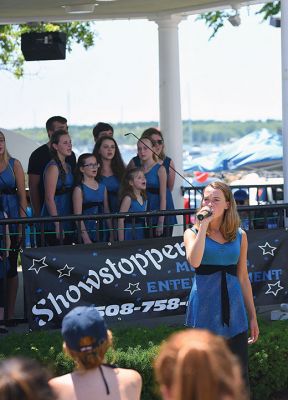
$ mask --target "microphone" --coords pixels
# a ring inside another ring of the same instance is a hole
[[[206,209],[204,210],[200,213],[196,215],[197,219],[200,221],[201,221],[206,218],[210,217],[212,215],[212,211],[210,209],[208,210]]]

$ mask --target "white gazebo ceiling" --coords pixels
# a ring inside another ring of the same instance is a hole
[[[204,0],[94,0],[0,0],[0,24],[10,23],[41,22],[49,22],[79,20],[114,19],[141,18],[149,18],[150,16],[170,14],[194,14],[220,8],[229,8],[235,6],[241,7],[257,3],[266,3],[268,0]],[[95,5],[93,13],[81,13],[81,10],[75,14],[68,14],[66,6],[71,6],[76,9],[82,6]]]

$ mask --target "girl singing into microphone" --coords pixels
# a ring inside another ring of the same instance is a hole
[[[186,325],[190,327],[205,328],[217,334],[226,337],[231,350],[239,357],[243,368],[243,373],[248,386],[248,342],[253,343],[257,341],[259,332],[251,285],[247,270],[247,235],[240,227],[240,220],[236,208],[236,204],[231,190],[225,183],[217,181],[208,185],[203,191],[202,207],[197,214],[206,215],[200,222],[198,218],[196,224],[184,232],[184,241],[187,259],[191,266],[195,268],[195,275],[187,309],[186,320]],[[247,310],[251,337],[247,338],[248,324],[246,312]]]

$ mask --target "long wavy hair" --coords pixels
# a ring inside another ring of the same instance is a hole
[[[150,127],[143,132],[141,136],[141,139],[147,138],[151,140],[153,142],[152,136],[155,135],[156,135],[160,136],[163,142],[163,146],[161,151],[159,155],[160,160],[164,160],[166,156],[164,150],[164,146],[165,146],[164,142],[164,138],[162,133],[159,129],[152,127]]]
[[[84,352],[78,352],[69,348],[64,341],[63,346],[64,350],[74,361],[78,370],[87,370],[99,367],[103,363],[107,350],[112,346],[113,340],[112,332],[109,330],[107,330],[107,339],[101,343],[102,344],[90,351]]]
[[[69,135],[67,131],[63,130],[57,130],[51,135],[50,140],[50,145],[51,143],[50,150],[51,156],[53,160],[55,160],[56,163],[59,169],[59,174],[62,185],[63,186],[65,185],[66,175],[66,173],[60,160],[58,156],[57,150],[53,147],[53,143],[54,144],[58,145],[61,137],[65,135]]]
[[[137,167],[130,169],[126,170],[126,171],[123,178],[121,182],[120,195],[119,193],[120,202],[122,202],[123,198],[126,196],[128,196],[135,200],[136,200],[136,197],[133,188],[130,183],[140,171],[144,174],[144,173],[141,167]],[[146,191],[144,190],[140,192],[142,193],[141,194],[144,199],[146,199]]]
[[[229,242],[235,240],[237,233],[237,231],[240,225],[240,218],[237,211],[237,206],[232,192],[229,186],[223,182],[219,181],[216,181],[209,184],[204,188],[201,202],[200,210],[203,205],[204,193],[206,188],[211,187],[214,189],[219,189],[224,195],[225,201],[230,203],[228,209],[224,211],[223,219],[220,227],[220,231],[225,239]],[[197,220],[195,224],[196,227],[199,227],[199,221]],[[209,226],[207,232],[209,235]]]
[[[156,379],[162,388],[169,392],[171,399],[176,400],[228,400],[247,400],[241,375],[241,369],[237,359],[230,351],[224,339],[205,330],[195,329],[190,329],[173,334],[160,348],[159,353],[154,363],[154,368]]]
[[[11,157],[11,156],[8,151],[7,149],[5,136],[3,132],[1,130],[0,132],[0,138],[1,136],[4,140],[5,144],[4,150],[3,159],[6,165],[7,162],[8,164],[8,162]]]
[[[111,161],[111,167],[113,174],[114,175],[121,181],[126,169],[125,164],[123,160],[118,146],[116,141],[113,137],[109,136],[101,136],[97,141],[95,145],[93,150],[93,154],[96,158],[98,161],[100,165],[100,167],[98,171],[98,175],[101,175],[102,171],[103,163],[102,158],[100,154],[100,150],[102,143],[106,140],[112,141],[114,143],[115,147],[115,154],[112,160]]]

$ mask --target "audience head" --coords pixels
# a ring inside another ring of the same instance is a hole
[[[125,170],[125,165],[123,160],[117,143],[113,137],[109,136],[101,136],[97,141],[94,147],[93,153],[98,161],[100,165],[100,169],[99,173],[101,174],[101,170],[103,165],[104,160],[111,162],[111,167],[113,174],[121,180],[124,174]]]
[[[142,133],[141,138],[141,139],[146,138],[151,139],[154,146],[153,150],[154,150],[159,157],[162,161],[165,157],[164,148],[164,138],[160,130],[156,128],[152,127],[147,129]]]
[[[93,129],[93,133],[95,144],[97,141],[97,140],[103,136],[113,136],[114,132],[114,130],[112,126],[110,124],[102,122],[100,122],[96,124],[96,125]]]
[[[63,117],[59,116],[52,116],[54,117],[50,117],[46,122],[46,128],[48,135],[49,139],[53,133],[54,132],[58,130],[64,130],[67,132],[68,132],[67,119]]]
[[[234,198],[237,205],[246,205],[248,203],[249,197],[248,193],[244,190],[243,189],[239,189],[234,192]]]
[[[125,173],[121,184],[120,198],[121,202],[123,198],[127,195],[129,195],[132,199],[136,199],[135,193],[134,192],[134,188],[138,189],[144,198],[146,199],[146,178],[144,173],[141,167],[134,167],[136,168],[127,169]]]
[[[9,158],[10,158],[10,154],[8,153],[6,145],[6,141],[4,133],[1,130],[0,132],[0,158],[1,158],[5,161],[3,162],[8,162]]]
[[[75,361],[79,369],[86,370],[98,367],[103,362],[105,354],[110,346],[112,345],[112,333],[107,328],[104,320],[100,315],[95,306],[79,306],[70,311],[63,319],[62,324],[62,335],[64,342],[64,349]]]
[[[84,175],[85,173],[96,178],[99,166],[99,165],[95,156],[91,153],[85,153],[81,155],[80,155],[78,159],[76,168],[75,173],[75,185],[79,184],[83,181]]]
[[[52,390],[48,383],[49,378],[47,371],[37,362],[35,360],[22,358],[10,358],[0,362],[0,400],[56,400],[56,396]]]
[[[159,354],[156,359],[154,365],[155,374],[164,400],[245,400],[240,367],[235,357],[228,348],[223,338],[204,330],[190,329],[172,335],[168,339],[160,348]]]

